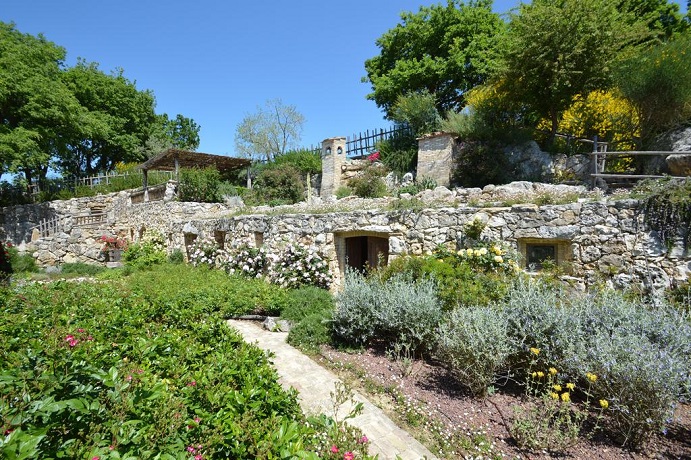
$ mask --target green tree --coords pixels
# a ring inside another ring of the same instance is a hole
[[[651,37],[663,41],[669,40],[675,36],[689,31],[690,23],[684,20],[684,16],[680,12],[680,7],[678,3],[668,0],[619,0],[617,6],[618,10],[624,13],[629,13],[629,17],[636,22],[644,22],[652,33]]]
[[[148,158],[168,149],[173,148],[194,151],[198,148],[200,140],[199,135],[200,126],[192,119],[179,114],[174,119],[170,119],[167,114],[156,115],[155,121],[151,126],[150,134],[142,150],[143,155]]]
[[[537,116],[549,120],[550,130],[550,143],[554,138],[561,114],[573,103],[574,96],[609,87],[611,80],[611,67],[620,50],[635,43],[639,43],[650,35],[643,23],[634,21],[630,14],[619,11],[614,3],[607,0],[536,0],[529,4],[521,4],[517,13],[512,14],[507,33],[501,69],[497,77],[503,93],[508,94],[508,100],[518,107],[524,107]]]
[[[154,108],[155,100],[152,91],[139,91],[134,83],[125,78],[121,68],[110,74],[106,74],[99,69],[97,63],[91,63],[81,60],[75,66],[66,70],[63,74],[64,81],[82,106],[84,121],[79,130],[75,130],[65,151],[59,152],[58,166],[63,175],[79,177],[113,169],[117,162],[134,162],[144,160],[141,149],[149,135],[150,129],[155,120]]]
[[[49,168],[51,157],[57,152],[64,150],[69,134],[80,128],[83,113],[77,100],[61,79],[65,50],[41,36],[36,37],[19,32],[14,25],[0,22],[0,172],[22,173],[29,185],[35,179],[44,181]]]
[[[464,95],[466,91],[486,81],[492,67],[497,43],[496,38],[505,25],[498,15],[492,12],[492,0],[472,0],[466,4],[458,0],[448,0],[446,6],[438,5],[421,7],[418,13],[404,12],[401,16],[402,22],[375,41],[381,51],[379,55],[367,60],[364,65],[368,76],[362,80],[371,83],[373,92],[367,96],[391,117],[393,108],[400,96],[425,91],[435,96],[438,111],[442,113],[448,110],[460,110],[465,104]]]
[[[284,105],[280,99],[274,99],[266,102],[264,107],[259,107],[256,113],[247,115],[237,127],[235,138],[236,149],[241,154],[251,157],[271,161],[276,157],[284,154],[289,150],[297,147],[305,120],[304,116],[292,105]]]
[[[691,120],[691,47],[691,34],[686,34],[673,40],[643,49],[618,65],[615,74],[618,87],[621,92],[637,109],[641,127],[641,145],[644,149],[654,147],[655,138],[666,131]]]

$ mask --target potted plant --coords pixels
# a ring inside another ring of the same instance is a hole
[[[101,251],[104,255],[105,253],[106,261],[111,262],[119,262],[121,259],[123,251],[127,248],[127,241],[126,239],[113,236],[102,235],[100,239],[103,245]]]

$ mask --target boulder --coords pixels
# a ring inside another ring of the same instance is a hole
[[[671,154],[666,159],[666,163],[671,175],[676,176],[691,176],[691,154]]]

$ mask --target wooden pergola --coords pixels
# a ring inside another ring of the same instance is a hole
[[[214,167],[222,172],[234,170],[249,166],[251,162],[249,159],[237,158],[205,153],[183,150],[171,148],[156,155],[137,167],[143,171],[143,179],[144,201],[148,201],[148,170],[161,171],[175,171],[175,180],[178,180],[180,168],[201,168]]]

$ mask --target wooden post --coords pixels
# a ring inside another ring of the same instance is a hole
[[[148,171],[147,169],[143,169],[143,184],[144,198],[144,202],[148,202],[149,201],[148,190]]]
[[[177,154],[174,158],[175,166],[175,180],[179,182],[179,160],[177,156]]]
[[[598,146],[598,137],[596,134],[593,139],[593,143],[592,164],[591,166],[593,175],[591,176],[592,182],[592,188],[595,188],[597,183],[597,174],[599,174],[599,169]]]

